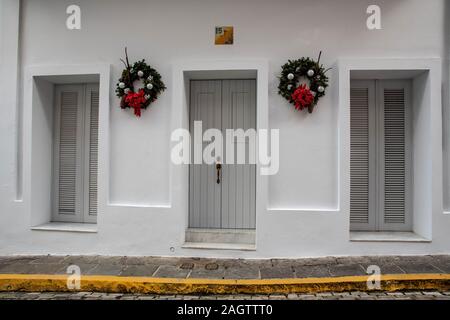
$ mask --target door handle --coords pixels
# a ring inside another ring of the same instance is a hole
[[[222,167],[221,163],[216,163],[217,179],[217,184],[220,184],[221,180],[220,178],[221,176],[221,171]]]

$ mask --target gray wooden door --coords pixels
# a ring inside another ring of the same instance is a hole
[[[235,139],[233,145],[235,160],[234,164],[226,164],[226,129],[256,129],[256,80],[210,80],[198,81],[191,81],[190,104],[190,125],[191,133],[194,132],[194,121],[202,121],[202,129],[216,128],[221,131],[224,138],[222,158],[216,160],[222,163],[220,174],[220,183],[217,182],[217,164],[192,164],[190,168],[190,174],[189,191],[190,195],[189,228],[253,229],[256,225],[255,216],[256,185],[256,165],[248,163],[249,139]],[[236,157],[239,144],[245,144],[246,160],[245,164],[237,164]],[[202,150],[210,143],[202,142]]]

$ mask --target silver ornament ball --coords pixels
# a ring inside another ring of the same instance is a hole
[[[147,89],[151,90],[153,87],[154,86],[150,83],[149,83],[146,85]]]
[[[140,70],[137,72],[137,73],[140,78],[142,78],[144,76],[144,72]]]
[[[314,76],[314,70],[310,69],[309,71],[308,69],[307,75],[310,77]]]
[[[325,90],[326,89],[322,86],[319,86],[318,88],[318,92],[323,93]]]
[[[124,87],[125,89],[125,83],[121,82],[119,84],[119,88],[123,89]]]
[[[290,73],[287,75],[287,77],[289,80],[293,80],[294,78],[294,74]]]

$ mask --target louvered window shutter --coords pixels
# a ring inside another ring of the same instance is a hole
[[[97,190],[98,160],[98,128],[99,106],[99,94],[97,85],[62,85],[56,87],[55,126],[55,150],[54,155],[55,177],[53,221],[72,222],[96,222],[96,218],[98,209]]]
[[[372,202],[371,196],[372,190],[370,175],[373,171],[372,169],[374,164],[371,163],[371,156],[373,143],[370,137],[374,127],[371,123],[374,104],[375,91],[374,83],[369,81],[352,82],[350,97],[350,174],[350,221],[352,230],[373,230],[375,220],[371,213]]]
[[[352,231],[410,231],[412,222],[410,202],[411,178],[409,173],[411,160],[409,145],[410,125],[408,103],[410,88],[410,83],[406,81],[385,80],[381,81],[352,81],[350,93],[350,218],[350,226]]]
[[[90,222],[95,221],[95,216],[97,215],[98,205],[97,195],[98,157],[98,133],[99,99],[99,94],[98,89],[89,86],[87,92],[88,92],[89,104],[89,122],[87,125],[89,133],[88,134],[89,138],[87,142],[88,146],[88,159],[87,163],[88,169],[88,175],[87,179],[88,183],[87,188],[87,221]]]
[[[62,101],[61,106],[60,135],[60,142],[59,155],[60,159],[59,174],[59,214],[75,214],[76,206],[76,186],[77,164],[77,121],[78,107],[77,103],[78,97],[78,92],[63,92],[61,96]]]
[[[406,230],[410,229],[410,213],[408,209],[408,193],[409,187],[407,171],[409,164],[408,157],[407,140],[408,130],[406,101],[408,88],[407,83],[398,81],[386,81],[381,84],[383,122],[381,155],[382,157],[381,162],[382,174],[380,186],[383,186],[382,209],[383,215],[380,220],[380,227],[384,230]]]
[[[55,197],[56,195],[54,221],[79,221],[80,217],[80,192],[82,189],[80,173],[80,168],[81,162],[80,155],[82,151],[82,145],[80,141],[81,132],[80,128],[81,120],[80,107],[82,103],[82,89],[78,86],[66,86],[57,92],[58,99],[56,129],[57,138],[56,143],[55,161],[57,168],[55,174],[57,179],[56,184]]]

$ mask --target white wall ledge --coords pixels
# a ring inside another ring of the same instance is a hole
[[[76,223],[56,222],[51,222],[36,226],[32,227],[31,226],[31,230],[40,231],[57,231],[68,232],[89,233],[97,233],[97,224],[85,223]]]
[[[350,241],[355,242],[421,242],[428,243],[432,241],[422,237],[412,232],[350,232]]]
[[[338,208],[333,209],[325,208],[279,208],[275,207],[273,208],[269,208],[266,210],[270,213],[288,213],[286,212],[293,213],[300,213],[298,214],[305,213],[339,213],[341,210]]]
[[[135,204],[119,203],[111,202],[106,205],[110,207],[130,208],[150,208],[167,209],[171,209],[173,205],[169,204]]]
[[[182,245],[183,250],[184,249],[190,249],[213,250],[226,250],[249,251],[256,251],[256,245],[252,244],[244,244],[222,243],[207,243],[191,242],[187,242]]]

